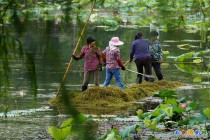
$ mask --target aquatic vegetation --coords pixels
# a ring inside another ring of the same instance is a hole
[[[201,46],[195,46],[188,44],[180,44],[182,45],[177,45],[177,49],[178,48],[182,50],[188,50],[192,48],[199,48]]]
[[[185,85],[182,83],[169,81],[161,80],[162,81],[152,82],[145,82],[141,84],[135,84],[126,88],[124,91],[119,89],[120,88],[112,87],[91,87],[85,91],[81,93],[77,94],[70,94],[72,100],[77,107],[89,107],[93,109],[96,108],[102,107],[121,108],[132,105],[133,101],[137,100],[142,99],[145,97],[150,96],[155,92],[168,89],[174,89],[180,86],[181,86]],[[62,98],[58,97],[50,100],[50,103],[57,106],[62,107],[63,102]]]
[[[181,55],[176,58],[176,61],[185,61],[187,59],[192,58],[195,53],[193,50],[192,52],[186,53]]]
[[[171,52],[167,51],[163,51],[161,52],[165,55],[167,55]]]
[[[202,57],[210,55],[210,49],[206,49],[208,50],[205,50],[197,52],[192,51],[192,52],[181,54],[183,55],[178,56],[176,60],[179,61],[186,61],[187,59],[191,59],[196,58],[197,60],[198,57]]]
[[[81,113],[79,114],[73,118],[69,118],[63,122],[62,123],[59,127],[53,126],[49,127],[48,130],[48,131],[52,137],[56,140],[74,139],[82,139],[78,136],[81,136],[81,132],[85,131],[83,130],[84,128],[88,129],[88,126],[90,130],[90,126],[95,122],[93,122],[91,117],[85,117],[84,114]],[[87,139],[93,139],[93,137],[88,137],[86,134]],[[91,131],[86,132],[91,134],[88,135],[93,135]],[[81,128],[79,132],[77,129],[79,128]],[[79,133],[75,136],[74,138],[75,133]],[[91,128],[92,130],[94,129],[92,128]]]
[[[106,87],[92,87],[94,88],[90,88],[77,96],[74,98],[74,102],[76,106],[84,106],[85,104],[86,108],[88,106],[96,106],[94,107],[101,106],[105,107],[108,106],[120,106],[124,104],[128,104],[127,102],[134,100],[132,96],[132,95],[129,94],[117,88],[110,87],[104,88]]]
[[[104,140],[110,136],[111,135],[115,138],[122,140],[126,138],[131,138],[133,135],[133,139],[137,134],[139,138],[143,138],[144,135],[148,136],[149,135],[153,136],[155,139],[155,130],[159,133],[163,133],[167,131],[174,130],[183,130],[188,129],[192,129],[193,131],[193,127],[197,125],[197,126],[200,130],[204,130],[207,132],[202,136],[207,137],[208,135],[208,131],[210,127],[209,125],[206,125],[207,122],[210,118],[210,108],[201,109],[200,114],[198,115],[191,115],[197,104],[198,103],[187,101],[186,98],[178,99],[174,96],[169,96],[170,94],[172,95],[176,94],[171,90],[169,90],[164,93],[168,93],[159,95],[164,99],[162,103],[153,110],[150,112],[143,112],[142,110],[138,110],[136,113],[140,121],[136,123],[126,127],[120,132],[119,131],[119,130],[115,128],[116,129],[107,130],[107,132],[102,136],[97,139],[102,140]],[[147,131],[143,131],[143,129],[147,129]],[[147,134],[149,131],[154,133],[151,133]],[[113,131],[117,132],[118,133],[113,133]],[[206,124],[203,126],[201,124]],[[160,127],[160,126],[164,126],[165,127]]]
[[[51,109],[47,106],[45,107],[44,107],[33,109],[19,110],[13,110],[9,111],[7,110],[3,110],[5,111],[1,113],[0,111],[0,117],[15,117],[29,115],[33,113],[40,112],[48,111],[52,111],[52,109]]]
[[[61,124],[60,128],[54,127],[56,126],[50,126],[52,127],[48,128],[48,130],[52,137],[56,140],[65,140],[67,137],[71,132],[71,128],[72,128],[71,124],[73,120],[71,117],[70,119],[68,119]]]
[[[0,73],[1,77],[0,86],[2,92],[4,87],[9,88],[10,85],[5,82],[9,81],[10,69],[8,66],[10,57],[7,56],[7,51],[11,54],[12,49],[17,50],[17,52],[21,54],[20,56],[26,55],[27,61],[25,64],[29,72],[28,75],[32,80],[30,83],[35,96],[35,98],[37,93],[36,72],[35,64],[32,57],[22,50],[22,44],[19,39],[22,27],[28,27],[23,23],[34,21],[38,23],[42,23],[40,21],[46,20],[46,24],[42,24],[47,26],[48,22],[55,20],[53,25],[63,28],[63,23],[71,21],[75,24],[75,19],[83,21],[86,19],[90,4],[92,4],[92,0],[78,0],[66,1],[62,0],[58,1],[52,1],[44,2],[39,0],[37,1],[19,1],[12,0],[12,1],[2,0],[0,1],[1,9],[0,13],[1,17],[1,21],[0,26],[2,30],[0,37],[2,42],[7,44],[0,45],[3,53],[1,61],[3,65]],[[102,19],[99,23],[106,25],[104,29],[106,31],[116,31],[120,24],[137,24],[146,26],[153,20],[157,20],[156,24],[162,28],[162,31],[168,31],[168,28],[173,28],[180,27],[188,23],[193,24],[195,20],[185,16],[191,15],[188,12],[188,8],[196,9],[194,15],[199,14],[200,9],[209,14],[209,4],[207,0],[203,0],[198,2],[194,1],[186,2],[175,1],[159,2],[153,0],[149,1],[135,1],[131,0],[125,1],[119,0],[121,1],[97,1],[95,9],[95,13],[103,13],[99,10],[104,10],[108,17],[102,17]],[[84,97],[79,97],[84,93],[76,95],[72,98],[77,106],[92,106],[92,102],[95,102],[94,106],[100,106],[105,107],[115,105],[124,106],[135,100],[151,95],[155,91],[159,89],[155,84],[154,87],[158,89],[153,90],[147,86],[143,89],[135,85],[132,93],[130,88],[117,95],[116,93],[119,92],[114,90],[115,97],[111,97],[108,93],[105,92],[106,96],[101,96],[99,91],[100,97],[93,95],[93,97],[89,98],[89,94],[98,91],[93,90],[90,92]],[[205,42],[207,24],[195,25],[202,29],[201,34],[202,38],[202,42]],[[149,128],[150,124],[152,130],[157,122],[153,121],[145,120],[145,123]],[[6,114],[8,118],[13,115],[26,115],[23,113],[13,114],[7,111],[4,114]],[[19,30],[19,35],[14,34],[13,30]],[[113,139],[113,131],[107,138]],[[193,8],[194,2],[196,6],[200,4],[199,10],[198,8]],[[210,18],[205,17],[205,12],[203,15],[206,20],[206,24]],[[15,38],[8,42],[10,36],[14,36]],[[114,18],[111,22],[113,16],[116,16],[120,18]],[[63,104],[63,102],[57,101],[57,103]],[[58,97],[62,100],[65,97]],[[10,28],[12,24],[15,28]],[[111,88],[109,92],[114,91]],[[13,48],[8,49],[11,45]],[[146,16],[139,15],[141,13]],[[91,21],[95,22],[98,20],[93,20]],[[76,36],[73,40],[77,40]],[[104,102],[103,98],[107,99]],[[127,4],[126,8],[124,4]],[[86,99],[84,100],[78,100],[80,99]],[[100,15],[96,17],[99,18]],[[116,135],[119,133],[114,133]],[[170,115],[170,111],[168,111]]]
[[[175,66],[180,70],[184,72],[194,74],[192,75],[197,77],[194,77],[193,82],[202,82],[204,78],[205,79],[206,75],[207,77],[209,76],[208,69],[208,65],[209,61],[207,56],[209,56],[210,54],[210,49],[207,49],[207,50],[196,52],[193,51],[188,53],[183,54],[177,57],[175,60],[179,62]],[[188,64],[190,65],[185,65]]]

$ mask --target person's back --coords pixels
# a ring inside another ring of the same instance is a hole
[[[135,57],[134,55],[134,58],[135,60],[139,58],[146,57],[150,56],[148,48],[149,44],[148,40],[144,39],[139,39],[135,40],[132,44],[132,45]]]
[[[110,46],[106,48],[103,52],[105,55],[106,53],[106,68],[112,69],[116,68],[120,68],[120,67],[117,62],[118,59],[120,59],[120,51],[118,47],[114,47],[114,49],[111,49]]]
[[[120,57],[120,49],[118,47],[124,44],[123,42],[119,40],[119,37],[113,37],[109,42],[109,46],[102,52],[106,57],[106,76],[105,80],[103,84],[104,87],[108,86],[113,76],[114,76],[117,83],[119,87],[123,90],[124,90],[124,87],[122,83],[122,79],[120,73],[120,67],[123,70],[125,70],[125,68]]]
[[[158,80],[162,80],[163,79],[163,75],[162,74],[160,65],[163,59],[162,54],[162,48],[159,41],[158,40],[159,33],[156,31],[151,31],[150,34],[150,42],[149,51],[151,55],[152,59],[152,67],[153,67],[156,74],[158,78]]]
[[[149,41],[145,39],[143,39],[143,34],[142,32],[138,32],[135,37],[135,42],[134,40],[131,47],[130,58],[130,63],[134,57],[134,62],[135,62],[137,67],[138,73],[142,73],[137,75],[137,79],[136,82],[138,83],[142,83],[142,81],[143,67],[145,70],[145,74],[150,75],[152,74],[151,67],[151,56],[149,52]],[[145,77],[145,80],[148,81],[153,81],[153,79],[151,78]]]

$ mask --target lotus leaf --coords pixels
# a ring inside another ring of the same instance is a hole
[[[201,82],[201,77],[197,77],[193,79],[193,82]]]
[[[163,54],[168,55],[169,53],[169,51],[162,51]]]

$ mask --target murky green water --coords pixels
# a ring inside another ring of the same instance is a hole
[[[48,101],[50,98],[54,97],[62,79],[79,36],[82,28],[72,24],[66,25],[65,26],[55,25],[54,22],[41,23],[43,24],[30,23],[26,24],[23,32],[21,36],[21,40],[25,49],[31,54],[35,62],[36,66],[38,93],[35,101],[34,96],[30,88],[30,81],[26,73],[26,69],[22,64],[23,61],[19,60],[18,58],[10,61],[11,68],[10,83],[11,87],[9,88],[8,92],[4,97],[0,98],[1,108],[8,107],[8,110],[21,110],[37,108],[49,106]],[[50,139],[50,137],[47,133],[47,128],[51,125],[56,125],[65,120],[66,117],[59,116],[59,114],[56,109],[52,108],[53,109],[43,112],[37,112],[17,117],[0,118],[0,134],[1,138],[6,139]],[[200,103],[199,107],[206,107],[210,106],[209,98],[210,94],[209,74],[201,75],[201,82],[195,83],[192,80],[199,76],[195,71],[190,73],[189,68],[195,69],[202,72],[206,69],[202,64],[188,64],[188,68],[182,69],[177,65],[172,63],[168,65],[162,65],[162,69],[164,77],[167,80],[183,82],[190,85],[188,88],[181,89],[177,90],[180,97],[186,96],[190,100],[201,102]],[[193,50],[196,51],[203,50],[199,48],[200,42],[199,32],[192,34],[186,33],[181,30],[174,30],[166,33],[160,31],[160,40],[164,51],[170,51],[169,55],[164,55],[164,61],[172,61],[174,57],[175,57]],[[123,61],[127,61],[129,57],[130,46],[136,32],[143,31],[147,37],[150,29],[146,27],[137,29],[122,28],[112,32],[106,32],[101,28],[92,27],[90,24],[80,44],[80,47],[77,53],[85,43],[85,39],[87,35],[91,35],[95,37],[98,45],[102,51],[108,45],[108,41],[114,36],[119,36],[121,40],[126,44],[121,47],[121,56]],[[65,84],[68,91],[76,90],[80,91],[83,78],[83,60],[81,61],[73,62],[73,64],[66,79]],[[126,87],[135,82],[136,74],[126,71],[122,71],[122,77]],[[194,46],[199,46],[188,50],[182,50],[176,47],[178,45],[187,43]],[[100,72],[100,83],[103,83],[105,76],[105,71]],[[136,70],[134,62],[126,67],[129,69]],[[116,86],[114,79],[110,85]],[[19,96],[22,90],[24,94],[24,97]]]

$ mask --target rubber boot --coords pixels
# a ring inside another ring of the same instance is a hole
[[[152,77],[149,77],[148,80],[148,82],[154,82],[156,80]]]
[[[82,86],[82,92],[86,90],[88,87],[86,86]]]
[[[141,77],[137,77],[136,82],[137,84],[141,84],[142,82],[142,77],[140,78]]]

